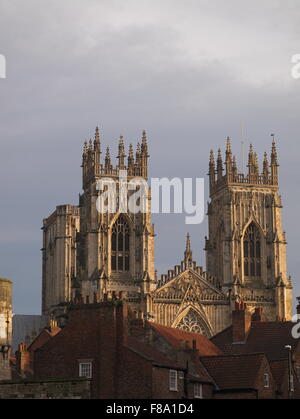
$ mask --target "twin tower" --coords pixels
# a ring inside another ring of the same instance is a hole
[[[224,162],[220,150],[216,161],[212,151],[210,156],[209,169],[210,201],[208,207],[209,236],[206,240],[207,265],[205,270],[192,261],[185,263],[186,254],[192,255],[190,239],[188,238],[183,262],[158,281],[154,266],[154,228],[151,221],[151,212],[134,214],[98,213],[96,206],[98,195],[97,182],[105,177],[113,178],[118,182],[120,170],[127,170],[129,180],[135,176],[148,180],[148,145],[145,131],[135,153],[131,144],[126,155],[123,137],[119,140],[117,167],[112,165],[109,148],[102,162],[100,133],[97,127],[94,141],[85,142],[82,161],[83,189],[78,206],[68,205],[59,206],[43,223],[43,313],[63,318],[65,309],[72,300],[99,301],[108,298],[121,298],[127,300],[133,311],[140,312],[159,323],[188,330],[192,322],[198,331],[210,336],[227,327],[231,321],[231,311],[236,301],[243,301],[253,310],[258,307],[262,308],[267,320],[290,319],[292,311],[292,286],[286,270],[286,241],[281,222],[281,199],[278,193],[278,166],[276,146],[273,141],[270,162],[266,154],[260,172],[257,156],[251,145],[250,149],[247,174],[239,173],[228,137]],[[148,197],[148,208],[151,204],[151,191]]]

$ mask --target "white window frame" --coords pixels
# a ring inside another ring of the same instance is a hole
[[[92,378],[92,362],[88,361],[90,362],[79,362],[79,377],[84,377],[90,379]],[[87,372],[89,373],[86,373],[85,369],[87,369]]]
[[[172,391],[178,391],[178,374],[177,370],[169,370],[169,390]]]
[[[270,378],[268,373],[265,373],[264,376],[264,388],[269,388],[270,386]]]
[[[203,399],[203,385],[200,383],[194,383],[194,398],[199,399]]]

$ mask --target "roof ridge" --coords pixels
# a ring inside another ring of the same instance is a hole
[[[260,355],[261,356],[265,356],[267,355],[263,352],[253,352],[255,353],[251,353],[233,354],[213,355],[205,356],[200,356],[201,359],[206,358],[234,358],[256,356]]]

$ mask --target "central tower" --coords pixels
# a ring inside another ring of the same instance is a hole
[[[273,140],[270,164],[266,152],[264,156],[262,173],[259,169],[257,156],[251,144],[248,159],[248,174],[243,174],[238,172],[235,158],[232,153],[230,140],[228,137],[224,165],[220,149],[216,163],[212,150],[210,157],[209,172],[210,194],[211,201],[208,206],[209,236],[206,240],[207,270],[220,281],[223,291],[231,294],[233,298],[243,300],[253,307],[258,306],[263,307],[267,320],[275,320],[276,317],[289,320],[292,314],[292,290],[291,279],[287,276],[286,259],[286,238],[283,230],[281,213],[282,207],[281,198],[278,192],[278,164],[276,146]]]
[[[118,163],[116,167],[112,165],[109,148],[107,148],[103,164],[101,160],[101,149],[99,128],[96,128],[94,141],[85,142],[83,152],[82,166],[83,182],[83,192],[79,199],[80,215],[80,232],[77,237],[77,276],[73,283],[73,294],[92,299],[96,293],[101,300],[106,296],[121,296],[129,300],[135,308],[140,309],[143,297],[155,288],[154,255],[154,228],[151,222],[150,199],[150,191],[147,199],[148,209],[147,213],[117,213],[113,212],[99,213],[97,209],[97,200],[100,194],[97,185],[100,180],[113,179],[118,192],[120,185],[120,172],[126,171],[128,182],[134,178],[148,179],[148,149],[146,133],[143,132],[141,143],[138,143],[135,157],[133,147],[130,143],[127,160],[123,137],[120,137],[117,157]]]

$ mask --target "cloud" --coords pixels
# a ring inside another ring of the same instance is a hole
[[[22,256],[22,246],[27,237],[32,240],[26,255],[26,272],[18,270],[14,263],[16,257],[13,246],[8,246],[5,255],[5,274],[14,279],[16,288],[26,280],[29,290],[40,286],[40,253],[34,241],[44,217],[54,210],[57,204],[77,203],[81,185],[80,165],[83,141],[92,136],[95,125],[100,124],[104,149],[109,144],[116,156],[118,135],[124,134],[127,143],[136,143],[143,129],[147,129],[150,138],[151,172],[153,176],[205,177],[209,148],[223,147],[225,136],[232,135],[237,158],[241,153],[241,123],[244,127],[246,144],[253,141],[260,155],[270,147],[270,132],[276,132],[281,163],[281,187],[287,207],[285,211],[285,226],[289,240],[288,258],[291,273],[297,274],[296,244],[300,232],[296,222],[299,210],[299,200],[295,191],[300,180],[297,164],[299,160],[299,82],[290,78],[291,56],[299,52],[299,1],[264,0],[247,3],[236,0],[223,1],[133,0],[90,0],[40,1],[2,0],[0,8],[0,53],[7,57],[7,79],[0,81],[0,131],[1,145],[0,178],[0,231],[3,241],[19,242],[18,257]],[[156,217],[156,264],[160,271],[181,261],[186,230],[184,217]],[[195,258],[203,262],[203,242],[206,224],[191,229]],[[24,310],[25,304],[38,312],[40,305],[29,293],[17,298],[15,310]],[[172,234],[172,247],[170,243],[170,230]]]

